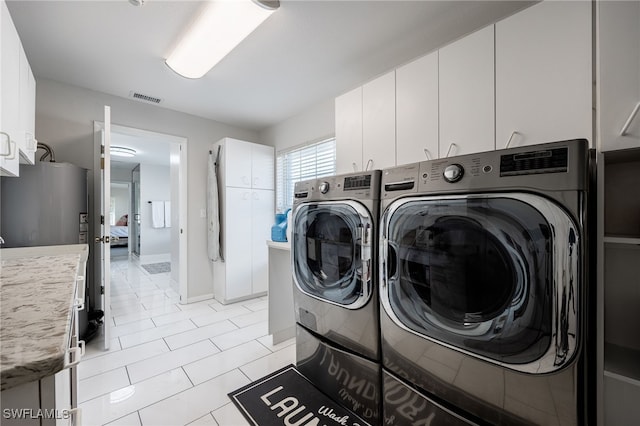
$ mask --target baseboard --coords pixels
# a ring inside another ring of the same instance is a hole
[[[187,304],[194,303],[211,299],[212,300],[214,300],[214,296],[213,293],[209,293],[211,294],[200,295],[202,296],[197,296],[189,298],[185,301],[180,301],[180,304]]]

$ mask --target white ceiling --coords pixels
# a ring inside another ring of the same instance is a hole
[[[143,7],[132,6],[128,0],[93,1],[89,0],[59,1],[7,0],[8,5],[36,79],[45,78],[127,98],[132,91],[163,99],[163,107],[258,131],[282,121],[322,101],[335,97],[379,75],[531,4],[524,1],[377,1],[281,0],[281,8],[202,79],[188,80],[174,73],[163,63],[175,42],[203,6],[201,1],[146,0]]]

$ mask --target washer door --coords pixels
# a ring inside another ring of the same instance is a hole
[[[371,297],[372,292],[371,271],[372,266],[371,249],[373,226],[371,215],[364,206],[357,202],[344,201],[340,202],[324,202],[304,204],[296,208],[293,219],[293,240],[292,244],[293,278],[298,289],[309,296],[351,309],[357,309],[365,305]]]
[[[382,217],[381,300],[385,311],[397,325],[415,334],[468,354],[521,371],[539,373],[557,370],[570,360],[576,348],[578,272],[581,249],[577,227],[565,211],[545,198],[529,194],[487,194],[455,197],[429,197],[402,199],[391,204]]]

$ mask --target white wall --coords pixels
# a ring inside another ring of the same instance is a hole
[[[265,144],[274,146],[276,153],[281,150],[305,143],[322,139],[326,137],[332,137],[335,133],[335,102],[333,97],[316,105],[307,110],[276,125],[265,129],[260,132],[260,140]]]
[[[94,176],[99,176],[94,170],[94,156],[93,121],[103,121],[103,105],[111,105],[111,118],[112,124],[136,128],[184,137],[188,139],[188,170],[187,175],[188,195],[188,244],[188,283],[187,298],[213,293],[212,269],[206,255],[206,218],[200,218],[200,210],[206,208],[206,175],[207,155],[210,144],[224,137],[229,137],[258,142],[258,136],[256,132],[147,104],[44,79],[38,79],[36,98],[36,138],[52,146],[58,161],[67,161],[89,170],[89,182],[90,198],[94,201],[93,186]],[[96,215],[91,201],[90,215]],[[90,232],[95,236],[92,225]]]
[[[141,262],[145,263],[150,260],[150,256],[159,255],[165,255],[168,260],[171,250],[171,228],[154,228],[152,225],[152,206],[148,201],[170,201],[170,170],[168,166],[145,164],[140,164],[140,204],[141,214],[140,237],[140,254]]]

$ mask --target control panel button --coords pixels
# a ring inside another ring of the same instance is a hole
[[[324,181],[320,183],[319,188],[319,189],[322,194],[326,194],[329,190],[330,187],[329,182]]]
[[[464,169],[461,165],[457,164],[451,164],[446,167],[443,173],[444,180],[450,183],[454,183],[458,181],[463,177],[464,173]]]

